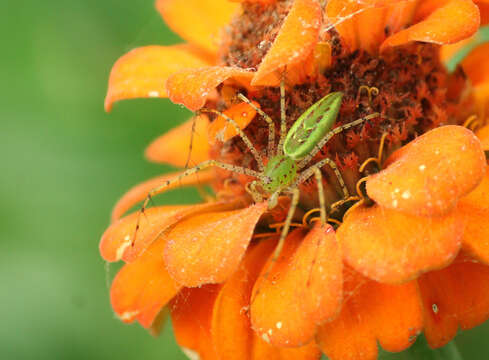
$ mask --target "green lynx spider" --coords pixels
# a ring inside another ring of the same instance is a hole
[[[321,170],[326,164],[333,169],[346,199],[349,195],[341,174],[334,161],[328,158],[323,159],[305,169],[306,166],[321,149],[333,136],[345,130],[382,115],[377,112],[338,127],[332,129],[338,115],[341,105],[343,93],[339,92],[331,92],[310,107],[298,118],[288,131],[286,125],[285,102],[285,87],[283,79],[280,86],[280,109],[281,113],[280,140],[275,149],[275,127],[272,119],[242,94],[237,95],[240,99],[254,108],[264,119],[269,127],[267,154],[269,160],[265,166],[261,153],[255,147],[247,136],[233,119],[216,110],[210,109],[201,109],[200,112],[207,112],[214,113],[222,117],[235,128],[237,132],[255,158],[259,171],[254,170],[213,160],[208,160],[188,169],[178,176],[165,182],[149,192],[143,204],[140,214],[144,213],[145,209],[153,196],[162,192],[170,185],[178,182],[185,177],[210,167],[218,167],[235,173],[248,175],[257,179],[249,183],[247,187],[255,202],[262,202],[264,198],[268,199],[269,208],[275,207],[279,196],[284,195],[291,196],[291,201],[287,216],[275,251],[273,259],[277,259],[289,230],[299,199],[299,185],[314,175],[317,183],[320,209],[320,220],[322,224],[326,223],[327,217]]]

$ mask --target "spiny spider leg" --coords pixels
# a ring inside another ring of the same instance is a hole
[[[271,261],[267,267],[267,268],[263,275],[264,279],[267,279],[284,246],[285,240],[290,228],[290,225],[299,201],[299,190],[297,187],[292,189],[292,197],[290,205],[284,225],[281,232],[279,240],[271,256]]]
[[[328,164],[334,172],[337,178],[345,198],[349,197],[349,192],[346,186],[342,176],[335,162],[329,158],[325,158],[316,163],[312,165],[300,174],[296,181],[291,187],[295,187],[306,181],[309,177],[313,175],[316,170],[314,169],[319,169]]]
[[[261,155],[252,143],[248,137],[234,120],[228,116],[217,110],[204,108],[199,110],[199,112],[204,112],[213,113],[218,115],[222,117],[233,126],[241,138],[253,155],[257,163],[259,169],[262,173],[264,170],[264,164],[263,159]]]
[[[185,165],[185,169],[187,169],[191,158],[192,148],[193,150],[193,144],[194,134],[196,126],[196,121],[197,119],[195,115],[192,120],[191,136],[190,139],[189,149]]]
[[[299,169],[304,168],[309,162],[324,146],[332,137],[341,132],[371,119],[381,116],[381,114],[376,112],[356,120],[347,124],[342,125],[335,128],[328,132],[324,138],[315,146],[314,150],[303,159],[302,159],[298,165]]]
[[[322,175],[320,169],[321,168],[316,167],[313,169],[317,185],[319,201],[320,209],[320,217],[321,223],[323,226],[326,222],[327,217],[325,201],[324,196],[324,191],[322,179]]]
[[[281,114],[280,133],[280,138],[276,155],[280,155],[283,154],[283,145],[285,141],[287,134],[286,112],[285,105],[285,69],[281,76],[280,91],[280,110]]]
[[[136,240],[137,232],[139,228],[141,215],[145,215],[145,210],[150,202],[154,196],[162,192],[171,185],[177,182],[179,182],[184,178],[188,176],[210,167],[216,167],[236,173],[251,176],[259,179],[263,179],[263,175],[256,171],[246,168],[224,163],[216,161],[211,159],[203,162],[194,167],[188,169],[179,175],[172,179],[169,179],[159,186],[151,190],[146,197],[144,201],[138,216],[134,234],[131,245],[133,247]]]
[[[267,123],[269,127],[269,131],[267,151],[267,155],[270,159],[274,154],[275,138],[275,126],[273,121],[269,115],[268,115],[259,108],[256,106],[246,97],[243,94],[239,93],[238,98],[243,101],[250,105],[253,109],[261,115]]]

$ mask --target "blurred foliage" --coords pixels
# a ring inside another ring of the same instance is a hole
[[[2,45],[3,50],[0,58],[1,100],[0,152],[1,156],[0,217],[0,359],[28,359],[184,359],[173,338],[169,323],[160,338],[154,339],[138,325],[125,325],[116,319],[110,307],[108,285],[116,266],[109,273],[98,253],[98,240],[108,224],[111,208],[120,195],[133,185],[170,168],[148,163],[143,158],[143,150],[150,141],[187,117],[189,112],[164,100],[132,100],[117,104],[111,114],[103,113],[103,102],[110,68],[117,58],[135,46],[153,44],[169,44],[179,42],[178,37],[168,30],[153,7],[153,1],[106,0],[62,1],[7,0],[0,2]],[[489,347],[485,338],[489,333],[489,325],[462,334],[457,340],[466,358],[489,358]],[[197,199],[196,192],[179,190],[163,196],[165,203],[189,203]]]

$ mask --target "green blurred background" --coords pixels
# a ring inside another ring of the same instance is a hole
[[[110,307],[108,281],[116,270],[114,265],[109,272],[98,254],[98,240],[108,224],[111,208],[121,194],[135,184],[169,169],[144,161],[143,150],[152,139],[184,120],[190,113],[166,100],[135,100],[119,103],[109,115],[102,110],[109,70],[116,59],[134,47],[151,44],[171,44],[179,41],[178,37],[170,32],[154,9],[153,1],[103,0],[64,1],[0,0],[2,51],[0,58],[1,100],[0,155],[0,359],[184,359],[174,340],[169,323],[160,338],[153,338],[138,325],[126,325],[116,319]],[[459,336],[457,340],[465,359],[489,359],[489,323]],[[176,191],[163,196],[166,203],[192,202],[198,197],[193,191]]]

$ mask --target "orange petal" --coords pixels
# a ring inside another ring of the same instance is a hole
[[[317,0],[295,0],[275,40],[259,66],[258,70],[252,81],[252,85],[266,85],[271,86],[279,84],[280,80],[280,76],[274,76],[272,80],[266,76],[285,66],[303,61],[313,50],[318,40],[319,30],[322,19],[322,14],[320,5]]]
[[[463,241],[463,248],[474,257],[483,262],[489,265],[489,225],[488,221],[489,217],[489,172],[485,177],[478,187],[467,196],[461,199],[458,206],[458,210],[467,218],[467,224],[464,232]]]
[[[407,1],[402,0],[400,1],[395,1],[393,4],[391,1],[386,17],[386,25],[390,31],[391,34],[396,33],[412,22],[414,17],[415,11],[417,7],[420,2],[407,0]]]
[[[428,42],[442,45],[455,43],[471,36],[478,30],[480,23],[480,16],[478,7],[470,0],[452,0],[445,5],[436,9],[427,18],[420,22],[387,38],[381,46],[381,51],[388,47],[401,45],[413,41]]]
[[[214,306],[212,322],[212,335],[215,349],[220,359],[247,360],[251,358],[253,340],[254,336],[250,323],[248,312],[242,310],[249,307],[252,287],[264,263],[276,245],[276,241],[269,240],[263,241],[249,249],[243,261],[238,269],[228,281],[223,286],[217,298]]]
[[[273,4],[277,2],[277,0],[228,0],[232,2],[245,3],[256,3],[265,4]]]
[[[151,143],[151,144],[146,150],[145,155],[150,161],[170,164],[179,167],[193,166],[209,159],[209,144],[207,135],[209,122],[205,115],[199,115],[164,134]]]
[[[113,67],[110,75],[107,95],[105,101],[105,107],[106,111],[110,111],[114,102],[125,99],[156,97],[167,97],[166,81],[170,75],[184,68],[197,68],[209,65],[211,63],[209,57],[204,56],[192,46],[184,44],[170,46],[150,46],[138,48],[131,51],[119,59]]]
[[[463,49],[468,46],[473,44],[479,40],[477,34],[458,42],[451,44],[441,46],[440,51],[440,56],[441,60],[447,64]]]
[[[489,121],[489,83],[485,83],[473,88],[473,92],[476,102],[478,113],[479,118],[485,121]]]
[[[196,69],[189,69],[183,70],[170,76],[166,84],[170,99],[175,103],[182,104],[192,111],[195,111],[203,107],[209,94],[220,84],[226,80],[232,78],[238,81],[249,82],[253,74],[252,72],[236,67],[224,67],[216,66],[214,67],[207,67]]]
[[[471,51],[467,57],[463,60],[461,64],[464,70],[469,77],[472,82],[475,86],[485,83],[489,82],[489,65],[487,61],[489,57],[489,43],[485,43],[480,45]]]
[[[477,131],[476,134],[479,139],[481,142],[482,147],[485,151],[489,150],[489,125],[486,125]]]
[[[487,25],[489,22],[489,2],[488,2],[485,0],[481,0],[479,1],[474,1],[478,4],[480,12],[481,20],[481,25]]]
[[[340,250],[333,229],[330,225],[322,226],[318,224],[304,238],[304,231],[297,230],[290,234],[287,238],[279,259],[275,264],[271,258],[264,269],[264,273],[256,283],[253,290],[253,299],[251,303],[251,319],[255,332],[261,337],[275,346],[301,346],[308,343],[314,336],[317,325],[337,315],[341,305],[342,297],[342,263]]]
[[[313,341],[306,345],[299,347],[276,347],[269,344],[254,334],[254,341],[253,345],[252,356],[250,359],[257,360],[264,360],[262,359],[271,360],[319,360],[321,356],[321,352],[315,342]]]
[[[476,188],[466,196],[460,199],[458,207],[461,205],[465,206],[469,206],[473,208],[485,209],[489,209],[489,172],[485,172],[487,173],[481,182]]]
[[[339,33],[342,39],[351,52],[359,47],[372,53],[377,51],[379,46],[385,38],[385,28],[392,32],[396,32],[410,22],[413,16],[416,4],[412,1],[396,0],[392,1],[386,0],[370,0],[360,1],[338,0],[330,0],[327,5],[326,12],[330,22],[336,29]],[[369,28],[369,32],[364,30]]]
[[[343,249],[345,261],[360,273],[376,281],[393,284],[405,282],[427,271],[445,266],[451,262],[457,254],[460,247],[464,228],[464,223],[462,218],[453,213],[443,216],[428,218],[409,215],[375,205],[369,208],[360,207],[352,211],[346,218],[337,231],[337,235]]]
[[[107,261],[113,262],[121,259],[127,262],[132,262],[154,241],[171,226],[188,217],[203,213],[228,210],[234,208],[236,204],[230,203],[204,203],[206,204],[181,206],[167,206],[148,208],[142,216],[137,212],[129,215],[112,224],[103,234],[100,244],[100,251],[103,258]],[[135,227],[139,225],[137,233]],[[133,241],[135,233],[137,238]]]
[[[446,4],[450,2],[452,0],[424,0],[420,1],[417,1],[417,4],[415,16],[415,22],[419,22],[423,20],[428,17],[432,13],[439,8],[446,6]]]
[[[430,346],[437,348],[447,344],[455,335],[459,327],[464,330],[469,329],[489,319],[489,267],[461,257],[450,266],[439,271],[430,272],[419,278],[418,282],[424,309],[425,336]]]
[[[212,345],[210,330],[211,326],[212,311],[215,299],[219,292],[220,286],[214,285],[205,285],[199,288],[185,288],[170,302],[170,310],[174,334],[177,342],[181,346],[183,351],[188,355],[192,354],[191,359],[212,360],[217,359],[217,356]]]
[[[210,53],[216,53],[219,45],[219,33],[222,28],[230,23],[232,17],[239,12],[239,4],[235,4],[225,0],[214,0],[210,1],[196,0],[156,0],[156,7],[167,25],[174,31],[184,39],[206,50]]]
[[[150,327],[156,317],[169,300],[175,296],[181,288],[175,283],[166,270],[161,255],[164,244],[164,240],[159,240],[152,245],[149,250],[132,263],[125,265],[118,273],[114,279],[111,289],[111,298],[112,306],[117,315],[125,322],[132,322],[137,318],[144,327]]]
[[[356,27],[356,19],[354,15],[358,10],[360,6],[357,1],[339,0],[331,0],[327,2],[326,13],[330,21],[334,26],[340,35],[342,40],[346,43],[350,51],[354,51],[358,46]]]
[[[176,281],[188,287],[194,287],[208,283],[219,283],[227,280],[237,268],[244,254],[253,234],[256,224],[262,215],[267,209],[267,202],[262,202],[240,210],[211,213],[195,216],[179,223],[167,234],[168,241],[163,255],[168,270]]]
[[[345,295],[350,296],[344,303],[339,317],[333,321],[325,324],[319,328],[317,339],[318,344],[330,360],[376,360],[378,351],[377,346],[377,340],[384,349],[393,352],[401,351],[412,345],[422,328],[422,311],[415,281],[400,285],[391,285],[381,284],[364,278],[353,272],[345,272]]]
[[[276,245],[276,239],[262,241],[255,246],[251,246],[239,268],[234,274],[223,286],[214,304],[211,333],[213,344],[219,359],[248,360],[274,359],[281,360],[314,360],[319,359],[320,351],[314,343],[298,348],[286,348],[274,347],[261,339],[252,331],[247,309],[249,307],[252,288],[264,264]]]
[[[216,139],[222,142],[225,142],[238,134],[235,128],[223,117],[219,116],[210,124],[209,129],[208,138],[211,143],[215,143]],[[238,125],[240,129],[245,129],[254,118],[256,115],[256,109],[244,102],[234,105],[223,113],[235,121]],[[257,102],[253,101],[252,103],[259,108],[260,106]]]
[[[432,130],[417,138],[391,156],[394,161],[388,159],[389,167],[370,177],[367,183],[367,193],[375,202],[384,207],[419,216],[428,216],[445,214],[455,206],[459,198],[467,194],[477,186],[484,176],[486,164],[485,156],[479,141],[472,131],[460,126],[444,126]]]
[[[378,51],[379,46],[385,38],[385,25],[387,13],[387,8],[370,8],[372,9],[367,9],[362,13],[357,16],[357,32],[359,47],[371,53],[374,53]],[[368,31],[364,31],[364,29],[368,29]]]
[[[139,202],[145,199],[150,191],[163,184],[165,181],[173,179],[183,172],[177,172],[163,175],[146,181],[137,185],[124,194],[114,207],[111,218],[113,222],[118,219],[127,211]],[[214,178],[214,172],[211,168],[186,177],[180,181],[171,185],[163,190],[162,192],[185,186],[204,185],[211,182]]]

